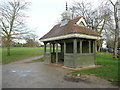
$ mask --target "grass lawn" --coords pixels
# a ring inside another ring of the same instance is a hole
[[[33,62],[43,62],[44,61],[44,57],[42,57],[42,58],[31,61]]]
[[[113,59],[111,54],[99,53],[97,53],[96,58],[96,64],[101,65],[103,65],[103,67],[95,68],[85,70],[81,70],[70,72],[74,75],[79,74],[89,74],[87,75],[91,74],[95,74],[97,76],[110,81],[115,82],[120,82],[120,73],[117,71],[120,70],[120,67],[117,65],[120,65],[120,60],[116,59]]]
[[[2,48],[2,63],[5,64],[13,62],[24,59],[31,57],[38,56],[43,54],[43,47],[11,47],[11,56],[6,56],[7,49],[6,48]]]
[[[0,63],[2,63],[2,48],[0,48]]]

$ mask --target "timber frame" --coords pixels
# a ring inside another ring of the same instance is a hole
[[[78,67],[83,67],[93,65],[95,65],[95,51],[96,41],[94,39],[90,39],[76,38],[69,38],[71,39],[67,39],[52,41],[44,42],[44,52],[45,62],[50,63],[54,63],[58,64],[59,62],[63,62],[64,67],[65,66],[77,68]]]

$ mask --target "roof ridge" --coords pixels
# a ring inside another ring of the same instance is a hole
[[[75,18],[70,20],[70,21],[82,18],[84,16],[78,16],[80,17],[75,17]]]

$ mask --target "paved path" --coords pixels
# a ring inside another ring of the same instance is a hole
[[[111,84],[111,83],[105,80],[99,78],[93,77],[89,79],[89,81],[72,82],[71,82],[64,80],[64,74],[65,76],[68,72],[72,72],[70,71],[72,70],[64,69],[63,68],[48,64],[44,64],[43,62],[37,62],[33,63],[29,63],[15,64],[9,64],[3,65],[2,70],[2,76],[3,74],[2,81],[2,87],[5,88],[114,88],[118,87]]]
[[[2,90],[2,64],[0,62],[0,90]]]
[[[43,57],[43,55],[39,56],[29,58],[22,60],[10,63],[11,64],[20,64],[28,62],[32,62],[30,61],[35,60]]]

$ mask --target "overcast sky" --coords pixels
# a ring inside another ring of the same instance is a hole
[[[62,12],[66,11],[65,10],[66,2],[68,3],[68,7],[69,7],[74,3],[72,2],[77,1],[81,2],[82,1],[91,2],[91,3],[94,8],[98,6],[100,4],[101,0],[26,0],[30,2],[31,2],[29,9],[27,12],[28,17],[29,16],[27,20],[25,21],[27,21],[27,25],[39,36],[39,38],[43,36],[45,34],[56,24],[58,23],[56,22],[61,20],[60,19]],[[8,1],[6,0],[0,0],[0,3],[4,1]]]
[[[62,13],[63,12],[65,11],[65,7],[66,1],[67,1],[68,5],[68,7],[71,6],[74,1],[80,1],[81,0],[74,0],[73,2],[73,0],[27,0],[31,2],[31,5],[29,10],[28,13],[29,18],[28,19],[27,18],[28,24],[32,29],[33,27],[33,29],[39,37],[39,38],[43,36],[45,34],[56,24],[57,24],[57,21],[59,21]],[[95,8],[96,6],[97,8],[97,4],[98,5],[100,0],[86,0],[84,1],[91,2]]]

